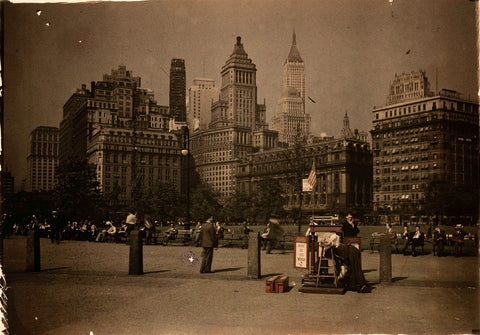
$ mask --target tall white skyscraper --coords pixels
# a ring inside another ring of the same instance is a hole
[[[187,118],[189,127],[193,131],[199,129],[206,129],[211,120],[211,107],[212,101],[217,101],[219,96],[219,91],[215,86],[215,82],[213,79],[205,78],[196,78],[193,80],[193,84],[189,89],[188,114]]]
[[[279,132],[279,141],[293,146],[299,134],[306,136],[311,134],[311,116],[305,112],[305,64],[296,46],[296,35],[294,31],[291,49],[285,62],[283,71],[282,92],[282,97],[278,100],[276,114],[272,119],[271,128]]]

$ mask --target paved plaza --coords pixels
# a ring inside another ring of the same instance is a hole
[[[58,245],[41,238],[41,273],[25,273],[25,237],[13,237],[4,241],[5,255],[4,267],[7,273],[9,326],[12,334],[87,334],[309,334],[396,333],[419,334],[463,334],[478,333],[479,326],[478,257],[435,257],[431,254],[417,257],[392,254],[393,280],[391,285],[378,285],[379,253],[369,251],[362,252],[362,263],[366,278],[373,286],[373,292],[366,294],[348,292],[343,295],[304,294],[298,291],[303,272],[293,268],[293,250],[275,251],[268,256],[262,251],[261,264],[262,278],[257,280],[247,279],[247,250],[236,248],[219,248],[214,252],[213,274],[199,274],[199,264],[187,260],[190,251],[200,258],[201,248],[179,246],[144,246],[144,275],[136,276],[128,275],[129,246],[124,244],[63,241]],[[265,293],[265,278],[275,274],[284,274],[290,277],[290,288],[287,293],[279,294]]]

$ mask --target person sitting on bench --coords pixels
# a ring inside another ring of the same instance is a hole
[[[164,240],[164,245],[166,245],[168,240],[175,240],[178,233],[178,231],[175,227],[173,223],[172,222],[169,229],[165,231]]]
[[[425,236],[424,238],[424,233],[420,231],[420,227],[418,225],[414,228],[416,229],[414,233],[412,233],[408,240],[408,242],[407,246],[411,244],[412,252],[412,256],[417,256],[416,249],[418,247],[423,247]]]

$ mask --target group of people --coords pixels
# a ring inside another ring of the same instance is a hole
[[[385,234],[391,236],[392,246],[393,244],[398,252],[401,247],[401,253],[406,256],[409,248],[411,248],[411,255],[415,257],[415,256],[419,255],[418,249],[421,248],[423,249],[426,239],[430,238],[431,234],[427,232],[427,238],[421,230],[419,225],[415,225],[415,231],[410,231],[408,225],[404,225],[402,233],[398,235],[393,230],[391,224],[387,223],[386,225]],[[438,225],[434,227],[433,236],[432,235],[433,251],[434,255],[441,257],[446,256],[445,246],[449,243],[453,244],[454,248],[454,256],[459,257],[463,254],[464,238],[467,235],[462,224],[456,224],[454,232],[449,239],[445,231],[445,230],[439,227]],[[375,232],[372,236],[376,234]]]

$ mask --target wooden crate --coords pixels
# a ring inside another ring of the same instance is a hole
[[[283,276],[275,280],[275,292],[278,293],[282,293],[287,292],[287,291],[289,287],[289,277],[287,276]]]
[[[266,282],[266,293],[275,293],[275,282],[280,276],[276,275],[278,276],[273,276],[267,279]]]

